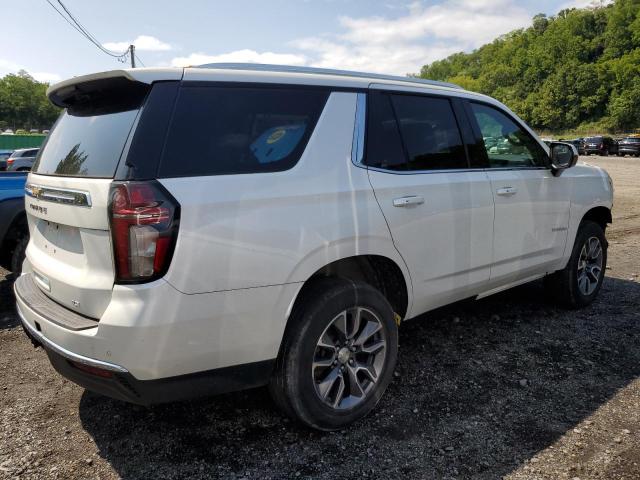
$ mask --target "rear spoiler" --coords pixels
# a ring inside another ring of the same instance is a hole
[[[154,81],[165,80],[180,80],[183,75],[183,68],[150,68],[148,69],[130,69],[116,70],[80,76],[60,82],[49,87],[47,93],[49,100],[56,106],[69,109],[80,115],[85,111],[99,111],[106,114],[108,109],[115,111],[124,109],[145,96]]]

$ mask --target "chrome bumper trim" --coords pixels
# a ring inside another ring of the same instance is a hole
[[[77,354],[66,349],[56,344],[44,336],[27,322],[23,314],[19,305],[16,306],[17,311],[22,323],[25,328],[34,339],[39,342],[45,347],[66,358],[72,361],[93,367],[120,373],[128,373],[128,370],[118,365],[94,359]]]

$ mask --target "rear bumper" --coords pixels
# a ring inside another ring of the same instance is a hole
[[[605,151],[604,149],[594,148],[587,147],[582,150],[586,153],[584,154],[599,154],[604,152]]]
[[[61,307],[46,296],[26,295],[21,280],[15,283],[17,309],[26,332],[38,344],[43,346],[57,371],[71,380],[89,389],[120,399],[143,404],[171,401],[253,387],[267,384],[279,349],[289,308],[300,286],[295,284],[193,295],[182,294],[162,279],[148,284],[132,286],[115,285],[111,301],[102,317],[88,328],[77,329],[66,317],[74,314],[64,307],[54,309],[47,301]],[[113,372],[107,379],[90,372],[92,368]]]
[[[640,148],[626,147],[622,147],[622,145],[619,149],[619,153],[622,154],[636,155],[640,153]]]
[[[41,346],[45,351],[52,365],[58,373],[84,388],[109,397],[136,404],[147,405],[178,401],[210,395],[214,395],[261,386],[267,383],[275,364],[275,360],[258,362],[191,374],[154,380],[141,381],[135,378],[123,367],[76,354],[52,342],[30,326],[18,309],[25,333],[36,347]],[[100,375],[83,370],[82,366],[92,367],[101,371]]]

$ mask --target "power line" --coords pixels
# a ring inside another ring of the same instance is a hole
[[[146,66],[144,63],[137,54],[138,53],[134,53],[135,58],[137,59],[140,64],[142,64],[143,67],[147,67]]]
[[[105,53],[114,57],[123,57],[128,55],[128,51],[121,53],[114,52],[105,48],[83,25],[79,22],[61,0],[58,0],[59,5],[64,9],[68,16],[73,22],[82,32],[87,39],[96,45],[99,49]]]
[[[50,0],[46,0],[53,9],[70,25],[77,31],[82,34],[83,34],[81,30],[72,23],[63,13],[59,11],[56,7]]]
[[[70,25],[104,53],[115,58],[121,62],[125,62],[127,56],[134,55],[144,67],[144,64],[135,53],[131,47],[122,53],[115,52],[106,48],[78,21],[64,4],[59,0],[57,1],[67,15],[61,12],[50,0],[46,0],[49,5]],[[132,56],[132,64],[134,63]]]

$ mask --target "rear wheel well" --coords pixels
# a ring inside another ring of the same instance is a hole
[[[21,213],[13,220],[7,231],[0,247],[0,265],[6,269],[10,269],[11,259],[16,245],[20,239],[26,234],[28,234],[28,225],[25,213]]]
[[[591,209],[584,215],[582,221],[592,221],[596,223],[601,227],[603,231],[606,230],[607,224],[612,223],[612,217],[610,209],[600,206]]]
[[[408,305],[408,294],[407,285],[401,269],[394,261],[384,256],[372,255],[360,255],[337,260],[317,270],[305,283],[297,297],[294,305],[299,304],[301,300],[316,281],[323,278],[333,277],[359,281],[370,285],[380,291],[390,304],[395,313],[404,318],[407,313]]]

